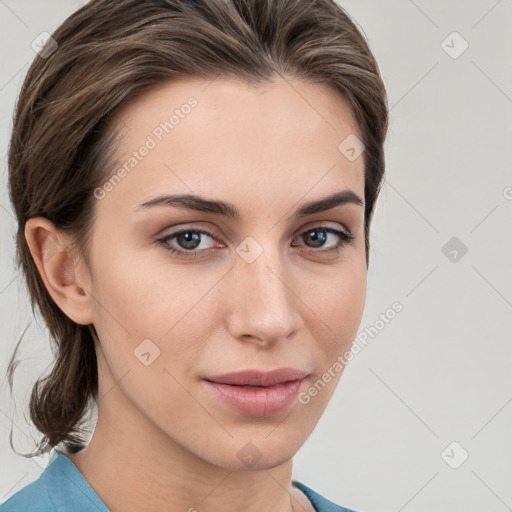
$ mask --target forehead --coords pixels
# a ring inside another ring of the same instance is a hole
[[[201,195],[212,195],[234,201],[236,197],[266,201],[268,206],[287,197],[299,199],[311,191],[312,196],[344,188],[350,188],[362,195],[364,188],[364,155],[354,160],[347,159],[338,146],[348,137],[362,138],[347,101],[342,95],[327,85],[280,79],[257,85],[249,85],[237,80],[218,78],[214,80],[188,79],[163,83],[142,95],[123,108],[116,116],[122,136],[113,173],[124,167],[123,178],[109,191],[109,201],[120,201],[127,205],[141,202],[163,192],[195,193]]]

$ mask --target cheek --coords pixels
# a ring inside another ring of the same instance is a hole
[[[117,379],[127,371],[131,370],[131,380],[139,382],[142,388],[152,387],[156,389],[162,388],[162,380],[169,388],[165,393],[175,392],[180,396],[180,389],[169,373],[181,380],[181,376],[193,371],[194,364],[208,339],[212,324],[211,315],[212,307],[206,293],[218,281],[218,276],[184,270],[161,261],[150,264],[141,257],[131,258],[126,251],[119,251],[125,256],[100,262],[96,267],[95,280],[98,284],[93,293],[99,298],[96,305],[95,323],[103,343],[105,355]],[[150,364],[144,367],[144,358]]]
[[[139,255],[130,256],[126,250],[122,257],[112,258],[97,265],[96,278],[97,286],[95,293],[101,299],[96,312],[116,331],[121,331],[135,338],[153,337],[158,338],[165,337],[194,304],[198,302],[206,283],[194,282],[199,279],[195,273],[181,271],[177,268],[173,268],[164,261],[151,261],[141,250]]]
[[[316,326],[315,330],[323,332],[327,345],[337,350],[350,344],[356,335],[363,314],[366,296],[366,270],[359,265],[351,265],[339,269],[339,272],[333,272],[330,279],[326,282],[324,289],[312,288],[304,296],[309,298],[306,302],[311,309],[312,319]]]
[[[312,349],[315,361],[315,374],[309,384],[298,398],[299,403],[308,408],[312,407],[318,410],[323,410],[327,405],[338,383],[345,368],[346,360],[346,355],[350,350],[357,333],[363,313],[366,294],[366,266],[347,266],[333,275],[328,288],[322,292],[317,290],[308,303],[312,311],[309,317],[311,323],[309,328],[315,341],[315,345]]]

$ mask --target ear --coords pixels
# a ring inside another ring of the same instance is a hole
[[[90,292],[91,279],[86,265],[82,258],[74,257],[71,250],[70,239],[66,234],[56,228],[52,222],[42,216],[28,219],[25,228],[25,236],[31,253],[48,293],[63,312],[76,323],[85,325],[93,323],[92,298]]]

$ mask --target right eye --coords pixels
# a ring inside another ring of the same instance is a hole
[[[209,252],[211,252],[210,249],[195,250],[198,245],[200,245],[202,236],[206,235],[211,238],[216,237],[213,233],[203,230],[188,228],[184,228],[169,234],[157,241],[162,244],[164,248],[171,253],[180,255],[186,257],[195,257],[199,254]],[[176,239],[176,242],[182,247],[176,247],[170,244],[172,239]]]

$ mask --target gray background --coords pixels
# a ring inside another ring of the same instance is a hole
[[[313,434],[295,457],[294,477],[337,503],[361,511],[476,511],[497,512],[512,510],[512,382],[510,378],[512,299],[512,174],[511,170],[512,104],[512,1],[353,0],[340,2],[364,32],[379,63],[388,90],[391,122],[387,143],[387,176],[373,221],[367,303],[359,332],[373,326],[378,331],[347,367],[338,388]],[[51,361],[47,330],[40,319],[34,321],[26,292],[13,264],[15,224],[7,194],[6,151],[15,99],[34,53],[30,44],[43,31],[51,32],[83,2],[68,0],[0,0],[0,83],[2,188],[0,192],[1,270],[0,285],[1,375],[19,336],[28,325],[15,378],[15,401],[10,398],[5,378],[1,381],[0,424],[0,502],[36,478],[45,464],[17,456],[9,447],[8,433],[13,421],[16,449],[27,452],[33,449],[26,405],[34,379],[47,370]],[[398,300],[404,307],[383,329],[377,321]],[[456,30],[470,46],[460,55],[463,41],[452,34]]]

